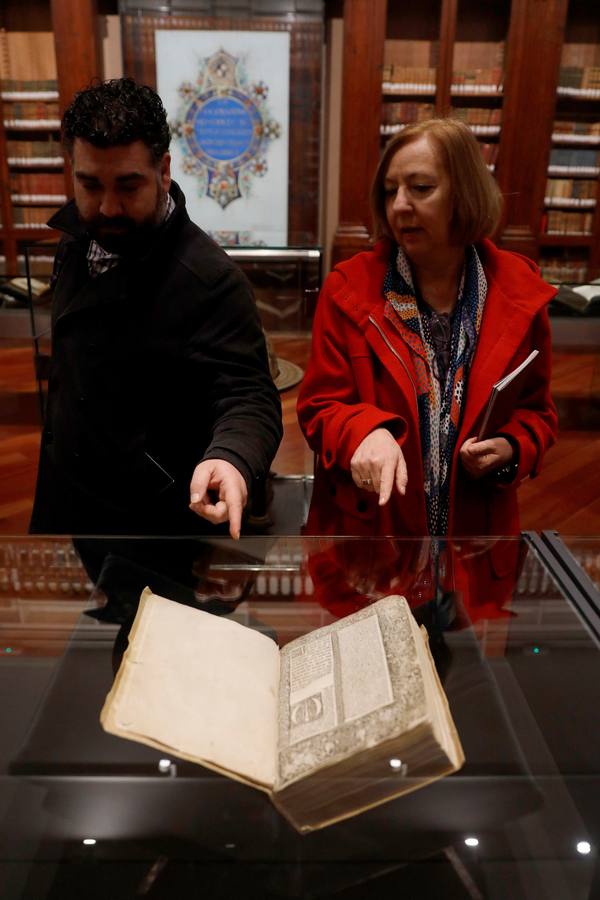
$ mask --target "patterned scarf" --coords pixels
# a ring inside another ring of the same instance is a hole
[[[482,319],[487,292],[487,283],[481,263],[474,247],[469,245],[466,252],[456,306],[453,314],[449,365],[445,382],[441,383],[435,376],[435,352],[428,317],[420,313],[409,261],[402,249],[398,247],[396,257],[392,259],[384,281],[385,315],[393,324],[409,348],[415,370],[421,442],[424,467],[424,481],[429,531],[431,535],[446,535],[448,524],[450,469],[459,429],[470,367],[475,350]]]

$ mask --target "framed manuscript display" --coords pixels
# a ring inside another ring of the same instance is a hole
[[[224,244],[286,246],[288,233],[289,54],[290,36],[288,32],[185,30],[155,30],[157,89],[166,107],[172,132],[172,175],[185,192],[189,215],[218,241]]]
[[[225,246],[316,246],[319,242],[319,190],[323,9],[321,0],[313,0],[296,13],[296,6],[262,14],[236,9],[236,15],[207,15],[205,5],[196,12],[189,2],[179,15],[174,3],[167,7],[134,0],[122,0],[120,6],[125,74],[156,88],[165,103],[173,136],[171,148],[174,179],[183,187],[191,218]]]

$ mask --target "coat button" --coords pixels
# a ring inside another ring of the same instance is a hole
[[[330,485],[329,490],[330,495],[333,497],[335,497],[337,492],[336,486],[334,485]]]
[[[364,499],[359,499],[356,504],[356,508],[359,513],[365,513],[368,509],[368,502]]]
[[[328,462],[331,461],[332,455],[330,450],[326,450],[325,453],[325,458]]]

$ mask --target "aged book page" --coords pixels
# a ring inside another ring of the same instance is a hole
[[[349,618],[306,635],[285,646],[281,652],[281,672],[279,692],[279,760],[275,791],[280,790],[310,774],[374,747],[396,735],[405,733],[428,721],[424,680],[418,657],[410,610],[403,598],[389,597]]]
[[[105,704],[101,717],[102,725],[110,732],[172,751],[180,756],[209,766],[264,788],[269,788],[275,780],[277,733],[277,697],[279,677],[279,649],[271,639],[237,623],[171,601],[153,594],[147,588],[142,597],[143,615],[138,614],[118,676]]]

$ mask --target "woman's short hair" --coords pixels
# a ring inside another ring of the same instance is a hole
[[[371,203],[376,237],[391,236],[386,214],[384,182],[392,158],[400,148],[426,135],[430,138],[449,176],[453,211],[450,226],[451,239],[456,243],[467,245],[478,241],[494,232],[498,224],[502,206],[502,196],[495,180],[488,169],[476,138],[467,126],[459,120],[448,118],[438,118],[407,126],[386,145],[375,174],[371,191]]]

